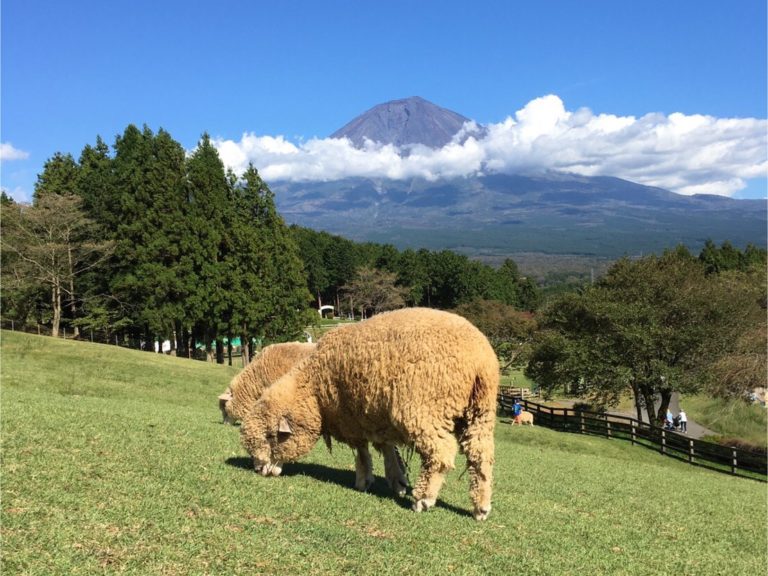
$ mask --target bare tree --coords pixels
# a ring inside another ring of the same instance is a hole
[[[409,292],[409,288],[396,285],[397,274],[369,267],[362,267],[356,271],[353,281],[341,288],[347,295],[353,308],[359,310],[363,318],[370,312],[374,314],[384,311],[405,307],[405,299]]]
[[[52,335],[58,337],[62,316],[63,296],[67,295],[71,302],[75,301],[75,278],[100,263],[112,253],[112,242],[93,240],[94,223],[81,210],[82,198],[72,195],[62,195],[51,193],[38,198],[34,205],[12,204],[3,208],[2,249],[15,255],[10,265],[14,269],[3,271],[28,284],[43,284],[49,288],[52,314]]]

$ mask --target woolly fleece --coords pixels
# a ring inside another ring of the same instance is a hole
[[[363,322],[338,328],[321,338],[314,353],[266,390],[242,421],[241,441],[253,458],[257,470],[264,475],[279,475],[283,463],[296,460],[307,454],[321,436],[331,436],[350,445],[364,455],[369,443],[412,446],[422,459],[420,476],[413,490],[414,510],[426,510],[435,504],[445,472],[453,468],[456,451],[460,449],[467,459],[474,518],[484,520],[490,513],[496,403],[499,379],[499,362],[486,337],[464,318],[451,313],[423,308],[411,308],[380,314]],[[365,469],[363,462],[358,468],[358,482]]]
[[[312,343],[290,342],[270,345],[262,349],[242,371],[233,378],[224,394],[218,398],[226,400],[222,408],[224,421],[234,424],[242,420],[248,411],[258,399],[266,388],[285,374],[297,363],[311,354],[316,348],[316,344]]]

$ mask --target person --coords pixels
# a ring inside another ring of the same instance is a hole
[[[514,422],[519,424],[519,417],[522,411],[522,407],[520,403],[518,398],[515,398],[513,402],[512,409],[512,416]]]
[[[683,433],[687,433],[687,416],[684,410],[681,407],[679,414],[680,427],[680,431]]]
[[[673,417],[672,411],[668,409],[666,413],[665,423],[665,429],[670,430],[674,430]]]

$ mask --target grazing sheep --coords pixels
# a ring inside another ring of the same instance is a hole
[[[224,423],[234,424],[242,419],[253,406],[266,388],[285,374],[297,363],[314,352],[317,344],[292,342],[267,346],[238,374],[234,377],[225,391],[218,398]],[[382,453],[384,459],[385,477],[389,485],[396,494],[404,497],[408,483],[403,461],[394,445],[374,444],[375,448]],[[370,455],[367,451],[358,453],[356,458],[367,464],[366,484],[364,489],[368,489],[373,482],[372,463]]]
[[[309,452],[320,437],[335,438],[356,449],[356,488],[365,490],[370,480],[370,459],[367,442],[383,445],[410,445],[421,456],[422,466],[419,478],[413,490],[414,510],[419,512],[434,506],[446,472],[453,468],[457,446],[467,458],[474,518],[486,519],[491,509],[492,473],[494,458],[494,431],[499,374],[498,360],[486,337],[464,318],[447,312],[416,308],[384,313],[360,323],[343,327],[327,334],[318,343],[317,350],[269,388],[245,417],[241,429],[241,441],[253,458],[256,470],[264,476],[280,474],[284,462],[297,460]]]
[[[512,420],[512,425],[517,424],[521,425],[528,424],[533,427],[534,423],[534,418],[532,412],[522,411],[519,415]]]
[[[288,372],[292,367],[315,350],[317,344],[309,343],[290,342],[270,345],[262,349],[243,370],[234,377],[225,392],[218,397],[224,423],[234,424],[241,420],[261,395],[264,389]]]

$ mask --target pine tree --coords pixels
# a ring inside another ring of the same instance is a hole
[[[211,357],[213,342],[217,343],[217,360],[223,362],[222,349],[223,336],[227,328],[232,288],[228,283],[225,260],[230,249],[231,234],[228,230],[233,219],[232,208],[229,198],[229,182],[220,158],[208,135],[203,134],[197,148],[187,161],[187,200],[189,208],[184,251],[194,274],[194,285],[191,289],[188,308],[194,338],[204,342],[208,356]]]

